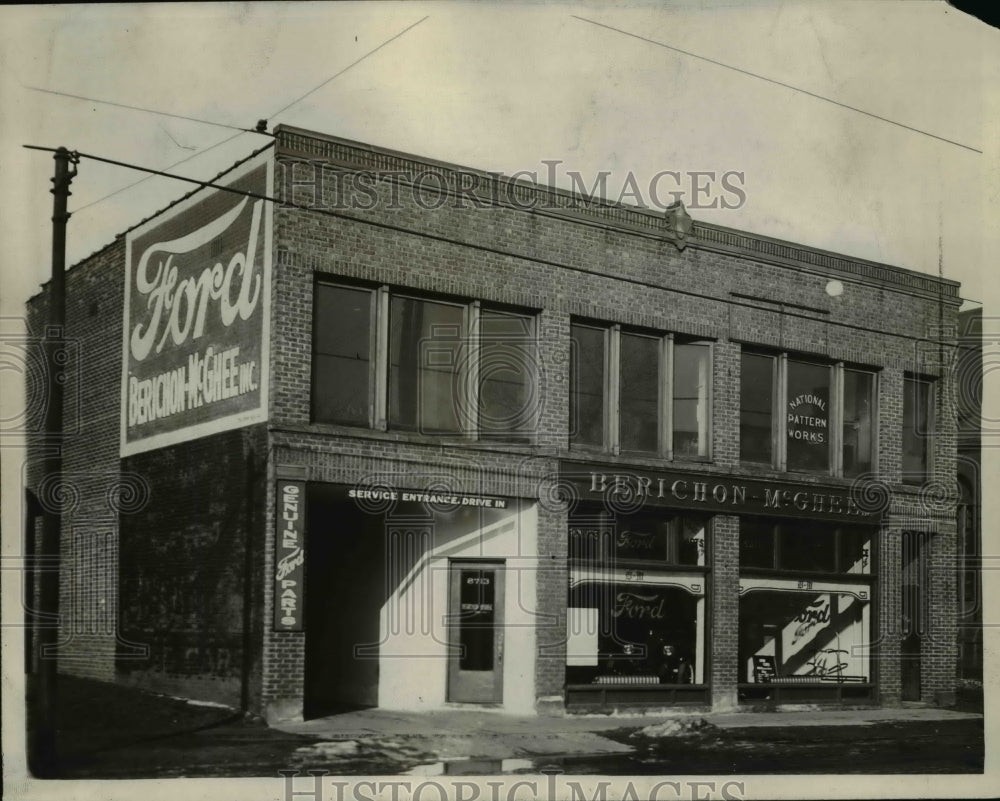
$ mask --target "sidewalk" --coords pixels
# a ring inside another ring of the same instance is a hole
[[[643,727],[673,720],[688,721],[703,720],[719,728],[782,727],[855,725],[871,725],[878,722],[937,721],[979,719],[980,714],[927,707],[852,709],[810,708],[769,712],[703,712],[664,710],[649,713],[625,712],[614,714],[568,714],[564,716],[526,716],[510,715],[494,709],[472,710],[466,708],[423,711],[398,711],[379,708],[357,710],[305,721],[271,723],[272,727],[287,732],[329,739],[340,739],[395,734],[417,735],[438,732],[473,734],[479,732],[515,736],[530,734],[552,735],[613,730],[625,727]]]
[[[745,730],[815,728],[872,726],[885,723],[946,722],[982,720],[979,714],[932,708],[868,709],[836,710],[801,709],[796,711],[715,713],[674,711],[649,714],[538,716],[514,716],[495,710],[462,709],[413,712],[374,709],[358,710],[307,721],[272,724],[273,728],[292,734],[311,736],[330,745],[316,744],[314,750],[331,756],[348,748],[380,748],[387,756],[395,752],[433,754],[439,762],[467,760],[510,760],[528,757],[622,755],[635,751],[638,743],[624,742],[623,730],[640,730],[641,739],[689,737],[720,730],[734,732]]]
[[[97,681],[59,677],[59,760],[48,775],[64,778],[124,778],[238,776],[278,776],[281,770],[321,769],[338,776],[536,773],[549,768],[569,773],[628,775],[683,773],[892,773],[979,772],[983,763],[983,718],[979,714],[931,708],[817,710],[808,708],[776,712],[707,712],[664,710],[649,714],[577,714],[561,716],[513,716],[501,711],[463,708],[417,712],[365,709],[312,720],[268,725],[244,719],[236,710],[198,704]]]

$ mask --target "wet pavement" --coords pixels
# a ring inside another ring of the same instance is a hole
[[[230,709],[206,707],[137,691],[76,681],[61,714],[59,759],[47,775],[62,778],[275,777],[286,771],[321,770],[335,776],[437,776],[559,773],[608,776],[863,773],[981,773],[984,759],[983,716],[930,708],[757,712],[620,715],[513,716],[494,711],[459,709],[417,713],[367,710],[269,727],[258,721],[247,721]]]
[[[414,753],[433,753],[436,758],[401,771],[415,775],[464,775],[537,773],[544,768],[579,775],[750,774],[790,773],[979,773],[983,767],[983,732],[981,715],[930,708],[836,710],[810,708],[796,711],[621,715],[572,715],[542,718],[457,710],[414,713],[371,709],[302,722],[278,724],[282,730],[324,737],[332,744],[356,743],[362,747],[383,746],[388,756],[394,746],[404,745]]]

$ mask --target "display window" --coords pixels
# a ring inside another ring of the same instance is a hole
[[[875,528],[788,520],[779,521],[746,517],[740,520],[740,568],[738,634],[738,678],[741,700],[800,700],[834,698],[861,700],[873,698],[873,600]],[[788,687],[799,687],[793,695]]]
[[[707,518],[676,515],[612,515],[604,513],[571,520],[569,536],[570,576],[567,616],[567,685],[630,686],[702,685],[706,675],[706,587],[708,579]]]

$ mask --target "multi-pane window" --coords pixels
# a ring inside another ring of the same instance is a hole
[[[594,514],[576,513],[569,522],[569,562],[570,582],[567,605],[567,683],[575,688],[628,686],[699,685],[706,683],[706,585],[710,562],[708,519],[696,515],[674,516],[662,514],[616,514],[594,510]]]
[[[745,351],[741,355],[740,416],[741,462],[762,464],[781,470],[838,475],[853,477],[871,470],[874,458],[875,376],[872,372],[780,354],[768,354]]]
[[[858,688],[854,695],[861,698],[867,692],[860,687],[872,681],[870,646],[873,628],[871,608],[875,572],[873,550],[877,528],[820,523],[812,520],[794,521],[744,517],[740,521],[740,585],[738,639],[740,696],[746,700],[769,697],[775,685],[815,686],[848,685]]]
[[[319,282],[315,289],[312,415],[315,422],[366,426],[436,435],[449,435],[531,442],[540,397],[536,387],[535,326],[534,316],[503,309],[482,308],[479,303],[425,298],[381,288],[362,288]]]
[[[597,448],[615,453],[627,452],[673,458],[708,459],[710,454],[711,382],[711,342],[682,340],[669,334],[624,330],[620,327],[575,322],[571,327],[572,349],[571,386],[571,445]]]
[[[902,477],[904,483],[921,484],[927,480],[930,461],[930,439],[933,421],[933,387],[932,382],[915,377],[904,376],[902,456]]]

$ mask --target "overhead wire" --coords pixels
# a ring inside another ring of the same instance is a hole
[[[189,121],[212,126],[226,128],[243,132],[258,133],[269,136],[266,132],[191,116],[112,101],[28,85],[24,85],[26,89],[36,92],[101,104],[129,110],[139,111],[156,115]]]
[[[262,122],[273,119],[328,84],[335,79],[428,19],[430,15],[424,17],[408,26],[383,42],[297,98],[262,120]],[[260,133],[271,136],[265,131],[237,127],[164,112],[105,101],[97,101],[162,115],[175,117],[236,129],[237,133],[167,166],[163,170],[171,170],[195,158],[230,142],[244,133]],[[72,213],[77,213],[98,204],[151,179],[154,173],[77,208]],[[39,91],[44,91],[54,94],[65,94],[58,92],[27,87]]]
[[[577,15],[569,15],[576,19],[651,44],[751,77],[806,95],[816,99],[893,125],[982,155],[983,150],[929,132],[833,99],[805,89],[705,56],[619,28]]]
[[[298,203],[290,199],[283,199],[260,193],[169,173],[163,171],[97,155],[74,151],[70,155],[169,178],[246,197],[262,200],[284,207],[344,220],[400,233],[417,234],[413,230],[398,224],[356,216],[332,209]],[[420,236],[432,240],[546,265],[555,266],[586,275],[604,276],[598,271],[567,262],[560,262],[524,253],[502,250],[485,245],[427,232],[418,232]],[[717,302],[718,297],[695,290],[664,286],[640,279],[618,276],[625,282],[651,288],[662,289],[678,294]],[[843,322],[839,326],[871,333],[881,333],[918,341],[937,342],[934,338],[903,335],[855,324]],[[815,315],[791,311],[786,309],[784,315],[815,321]],[[733,305],[758,308],[754,303],[731,298],[727,301]],[[56,153],[57,148],[25,144],[25,148]]]

